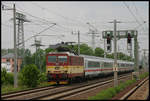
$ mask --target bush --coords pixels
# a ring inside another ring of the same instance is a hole
[[[47,82],[47,78],[46,73],[40,73],[39,76],[39,80],[38,80],[41,84],[43,82]]]
[[[13,73],[7,73],[6,76],[6,84],[8,84],[13,85],[14,83],[14,77]]]
[[[13,73],[7,73],[6,69],[4,68],[2,68],[1,73],[1,84],[3,85],[7,85],[8,84],[13,85],[14,81],[14,78]]]
[[[1,84],[4,84],[6,81],[6,75],[7,73],[5,68],[2,68],[1,73]]]
[[[20,84],[26,85],[28,87],[36,87],[37,86],[39,82],[38,83],[39,78],[39,74],[40,72],[36,66],[37,65],[31,64],[27,65],[25,65],[23,69],[22,68],[20,75],[19,73],[19,77],[20,81],[18,81],[22,83]]]
[[[116,95],[116,91],[114,87],[112,88],[108,88],[108,92],[112,93],[111,94],[111,98],[112,97]]]

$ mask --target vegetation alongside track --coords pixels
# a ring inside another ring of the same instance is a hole
[[[1,72],[1,80],[2,84],[1,82],[2,86],[1,84],[2,89],[1,92],[2,94],[11,92],[24,90],[33,88],[38,87],[42,87],[50,85],[50,84],[47,83],[47,78],[45,73],[43,73],[39,72],[38,68],[35,65],[31,64],[30,65],[26,65],[18,74],[18,87],[16,88],[14,88],[13,84],[14,78],[13,73],[7,73],[5,69],[2,69]]]
[[[121,91],[123,90],[128,86],[136,82],[135,78],[134,80],[129,80],[124,83],[120,83],[117,87],[113,87],[103,90],[95,96],[89,97],[88,100],[108,100],[115,96],[117,94]],[[142,79],[148,76],[150,74],[147,72],[145,73],[140,75],[139,78]]]

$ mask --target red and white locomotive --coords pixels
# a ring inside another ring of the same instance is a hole
[[[71,53],[67,52],[51,52],[47,54],[46,59],[46,70],[49,84],[67,84],[71,81],[76,80],[82,80],[86,78],[90,78],[93,77],[98,76],[101,74],[108,74],[113,72],[113,66],[114,60],[112,59],[105,58],[92,56],[84,55],[75,55]],[[134,67],[134,63],[133,62],[129,62],[120,60],[117,60],[118,66],[118,72],[131,71],[133,71]]]

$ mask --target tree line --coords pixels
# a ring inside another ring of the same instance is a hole
[[[38,49],[35,53],[34,51],[33,55],[29,49],[25,49],[23,62],[21,66],[22,69],[24,65],[33,64],[34,64],[39,68],[41,72],[45,72],[46,70],[46,54],[48,54],[50,52],[54,52],[58,51],[57,49],[47,48],[45,49]],[[80,47],[80,54],[89,55],[91,56],[104,57],[104,51],[103,49],[98,47],[94,50],[86,44],[81,44]],[[133,61],[135,60],[133,59],[129,56],[121,52],[118,52],[117,54],[117,58],[120,60]],[[77,53],[78,53],[78,45],[67,45],[66,48],[70,49],[72,52]],[[12,53],[14,52],[13,49],[1,49],[2,56],[7,54],[8,53]],[[113,60],[114,56],[114,53],[106,53],[106,58],[112,58]],[[23,50],[18,50],[21,51]]]

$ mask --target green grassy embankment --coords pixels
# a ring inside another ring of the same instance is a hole
[[[134,80],[129,80],[123,83],[120,83],[118,86],[109,88],[104,90],[103,90],[95,96],[92,96],[87,99],[90,100],[108,100],[115,96],[117,94],[121,91],[123,90],[128,86],[136,82],[135,78]],[[140,75],[139,78],[142,79],[148,76],[150,74],[147,72],[145,73]]]

